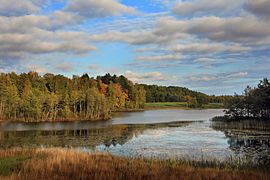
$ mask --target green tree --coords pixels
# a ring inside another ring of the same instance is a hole
[[[226,104],[227,109],[226,114],[234,118],[254,118],[269,119],[270,117],[270,85],[269,81],[266,78],[261,81],[260,82],[257,87],[253,88],[249,87],[246,88],[243,94],[244,95],[235,95],[234,98],[230,99]]]

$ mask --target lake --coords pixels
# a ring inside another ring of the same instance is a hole
[[[111,120],[94,122],[85,121],[67,122],[43,123],[0,123],[0,148],[25,147],[59,147],[74,148],[80,151],[96,151],[109,152],[115,155],[138,157],[136,156],[166,158],[174,158],[215,159],[224,160],[231,157],[243,158],[247,158],[255,163],[270,163],[270,128],[269,123],[239,122],[230,123],[218,122],[213,122],[209,120],[215,116],[223,115],[223,110],[214,109],[202,110],[181,110],[173,109],[171,110],[151,110],[140,112],[134,112],[116,113]]]

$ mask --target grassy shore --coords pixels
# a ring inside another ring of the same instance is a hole
[[[206,162],[185,161],[177,160],[133,159],[111,156],[113,155],[95,153],[95,154],[64,149],[13,149],[11,150],[0,150],[0,179],[26,179],[24,180],[33,179],[162,179],[227,179],[269,179],[270,175],[267,171],[251,169],[242,169],[238,166],[232,166],[229,164],[222,164],[214,162]]]
[[[198,108],[189,108],[187,104],[187,102],[155,102],[153,103],[146,103],[145,105],[145,109],[223,109],[224,107],[225,106],[221,103],[214,103],[204,104],[202,107]]]

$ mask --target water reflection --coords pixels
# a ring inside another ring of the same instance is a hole
[[[111,153],[116,155],[127,156],[141,156],[148,157],[171,158],[177,158],[182,157],[196,159],[204,158],[207,159],[218,159],[223,160],[227,157],[233,154],[233,153],[228,147],[226,136],[221,132],[216,131],[209,127],[211,123],[208,121],[202,121],[198,122],[192,122],[186,126],[178,127],[166,127],[154,129],[146,129],[143,133],[139,134],[128,141],[122,145],[107,147],[103,145],[96,146],[99,151],[107,151]]]
[[[172,122],[166,123],[146,124],[144,125],[142,124],[111,125],[103,127],[98,127],[94,126],[93,128],[87,129],[63,130],[50,130],[52,131],[44,130],[15,131],[0,131],[0,148],[21,147],[38,147],[42,146],[49,147],[80,147],[95,148],[98,144],[103,144],[107,146],[119,144],[121,145],[124,144],[135,135],[141,134],[144,130],[149,129],[156,129],[164,127],[181,127],[187,125],[192,122],[187,121],[185,122]]]
[[[262,164],[266,164],[270,165],[270,123],[266,121],[247,120],[245,121],[223,122],[212,122],[212,128],[218,131],[222,131],[228,139],[229,148],[237,155],[249,159],[255,163]]]
[[[177,157],[204,158],[209,159],[213,158],[222,160],[232,156],[238,156],[251,159],[255,162],[270,164],[270,123],[261,121],[221,122],[212,122],[208,120],[214,116],[222,115],[222,110],[158,110],[156,111],[150,111],[131,113],[126,113],[116,114],[114,118],[110,121],[94,122],[81,121],[76,122],[46,123],[36,123],[32,124],[18,123],[0,123],[0,148],[23,147],[65,147],[78,148],[82,150],[90,150],[107,151],[113,154],[126,156],[165,157]]]

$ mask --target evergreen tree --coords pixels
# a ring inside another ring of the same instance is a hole
[[[233,99],[230,99],[226,104],[227,109],[226,114],[231,117],[239,119],[240,118],[244,119],[247,118],[253,118],[270,119],[270,85],[269,81],[266,78],[261,81],[260,82],[257,87],[253,88],[252,88],[248,86],[245,90],[243,94],[244,95],[238,95],[236,94]]]

